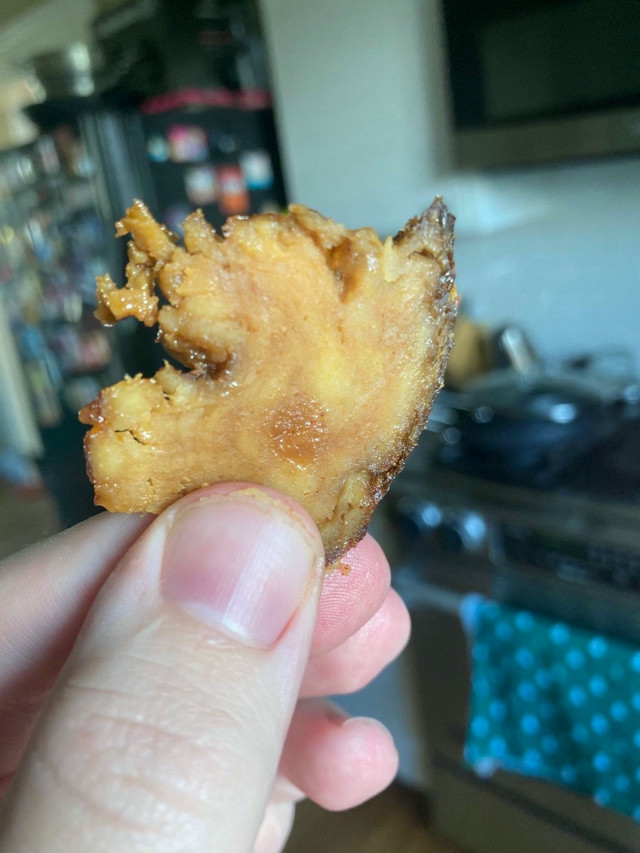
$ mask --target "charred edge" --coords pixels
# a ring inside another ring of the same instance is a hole
[[[439,346],[438,369],[435,383],[423,406],[416,411],[413,421],[409,425],[397,456],[391,465],[383,471],[371,473],[369,482],[368,505],[364,512],[362,523],[355,534],[346,542],[326,550],[326,566],[330,567],[339,560],[365,536],[372,516],[378,504],[387,493],[394,479],[403,469],[409,455],[416,446],[420,436],[425,428],[436,397],[443,385],[446,366],[454,340],[454,325],[459,303],[459,296],[454,292],[447,302],[444,312],[444,321],[439,336]]]
[[[392,241],[398,246],[411,237],[416,231],[424,232],[426,228],[435,226],[440,231],[452,236],[455,221],[455,217],[449,212],[440,195],[436,197],[432,203],[421,215],[414,217],[407,222],[403,229],[396,234]]]
[[[362,522],[355,534],[344,543],[326,550],[326,567],[330,566],[346,555],[349,550],[357,545],[366,535],[370,521],[378,504],[387,493],[393,481],[405,466],[407,458],[417,444],[420,435],[425,428],[436,396],[442,386],[446,363],[453,341],[453,337],[451,333],[447,338],[441,361],[436,384],[425,406],[420,409],[408,429],[401,451],[389,468],[381,472],[371,473],[369,482],[368,505],[364,512]]]
[[[432,259],[436,261],[440,267],[442,284],[448,287],[452,286],[455,274],[455,268],[453,259],[454,231],[455,218],[448,210],[439,195],[427,210],[423,212],[421,216],[412,218],[405,226],[393,239],[394,244],[398,247],[406,246],[408,250]],[[415,241],[415,248],[410,244]]]

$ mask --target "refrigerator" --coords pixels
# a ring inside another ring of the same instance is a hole
[[[113,224],[136,197],[144,200],[154,215],[180,237],[182,220],[198,207],[218,230],[229,216],[281,210],[287,202],[255,3],[248,0],[204,3],[192,0],[178,7],[167,0],[141,0],[131,3],[99,3],[92,35],[111,72],[109,88],[81,97],[65,93],[66,79],[43,80],[43,90],[57,93],[26,110],[42,134],[34,144],[0,155],[0,214],[13,236],[10,248],[0,240],[3,268],[2,295],[18,363],[23,405],[28,398],[34,439],[29,448],[57,505],[62,524],[70,525],[96,512],[81,445],[85,428],[77,420],[78,409],[95,397],[101,388],[131,374],[152,375],[167,355],[155,342],[156,332],[131,319],[104,330],[94,317],[96,275],[109,272],[116,283],[123,283],[127,240],[115,240]]]
[[[144,149],[141,154],[146,160],[153,187],[151,206],[155,215],[173,231],[180,234],[182,221],[190,211],[200,207],[213,227],[220,229],[228,217],[282,210],[286,202],[284,184],[278,151],[276,129],[268,92],[260,90],[238,92],[192,88],[151,97],[142,103],[140,112]]]
[[[148,345],[138,345],[135,328],[104,329],[95,318],[95,276],[107,271],[121,279],[124,249],[113,240],[115,163],[107,164],[95,144],[95,125],[105,126],[106,117],[95,111],[90,117],[56,111],[56,118],[34,143],[0,153],[0,318],[6,333],[0,358],[4,395],[0,425],[0,449],[10,470],[37,465],[44,484],[55,500],[61,524],[68,527],[96,512],[84,462],[82,443],[84,429],[77,420],[78,409],[97,395],[101,388],[144,365]],[[116,146],[109,155],[113,162]]]

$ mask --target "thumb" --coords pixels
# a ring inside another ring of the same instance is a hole
[[[306,514],[292,503],[266,490],[226,485],[188,496],[158,518],[122,559],[98,597],[51,700],[34,735],[8,800],[2,841],[10,851],[171,851],[250,851],[266,805],[308,655],[324,561],[319,534]]]

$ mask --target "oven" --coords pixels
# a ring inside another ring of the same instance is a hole
[[[577,853],[604,851],[627,853],[640,849],[640,824],[565,788],[500,770],[488,778],[480,778],[462,760],[468,719],[471,678],[469,644],[459,611],[468,593],[478,593],[496,601],[522,608],[640,645],[640,505],[576,494],[542,490],[494,482],[427,463],[425,453],[418,453],[406,472],[397,479],[388,498],[388,518],[400,544],[394,556],[395,583],[412,612],[413,634],[409,652],[413,689],[429,757],[430,798],[433,823],[446,836],[473,853],[538,853],[542,850]]]

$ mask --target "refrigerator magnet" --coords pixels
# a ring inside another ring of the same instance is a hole
[[[240,162],[244,175],[248,189],[261,190],[269,189],[273,184],[273,171],[270,154],[265,150],[260,149],[258,150],[243,152],[240,157]]]
[[[147,144],[147,151],[149,159],[153,162],[166,162],[169,158],[169,146],[167,141],[162,135],[154,135],[149,137]]]
[[[220,209],[224,215],[239,215],[248,213],[250,206],[250,199],[242,170],[238,164],[226,164],[217,167],[218,195],[218,201]]]
[[[188,199],[194,204],[199,205],[210,204],[216,201],[218,191],[215,167],[209,164],[197,166],[189,168],[185,173],[185,188]]]
[[[167,132],[167,136],[169,147],[169,156],[173,162],[202,162],[208,158],[208,151],[207,136],[203,128],[193,125],[172,125]]]

